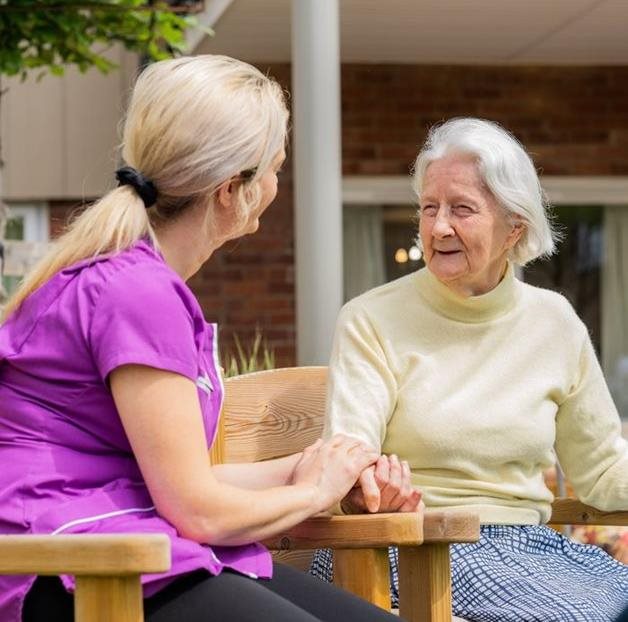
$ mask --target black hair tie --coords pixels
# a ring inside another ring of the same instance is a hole
[[[126,166],[116,170],[115,174],[120,186],[128,185],[132,186],[144,203],[147,209],[156,203],[158,192],[152,181],[148,179],[133,167]]]

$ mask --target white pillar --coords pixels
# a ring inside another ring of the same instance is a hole
[[[328,364],[335,321],[343,300],[341,160],[339,20],[338,0],[292,0],[292,78],[295,199],[295,243],[297,318],[297,357],[299,365]]]

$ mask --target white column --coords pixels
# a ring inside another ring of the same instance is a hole
[[[295,240],[297,319],[297,356],[299,365],[328,364],[335,321],[343,299],[342,264],[342,203],[341,186],[339,12],[338,0],[292,0],[292,78],[295,199]]]

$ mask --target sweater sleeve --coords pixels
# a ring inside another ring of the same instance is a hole
[[[328,438],[334,434],[341,433],[359,438],[374,448],[380,450],[385,437],[387,424],[392,414],[396,401],[397,388],[395,379],[390,369],[383,349],[375,330],[364,311],[356,307],[354,303],[350,303],[341,310],[337,323],[329,369],[326,414],[324,437]]]
[[[628,442],[622,438],[620,418],[611,397],[589,336],[585,333],[575,380],[568,394],[558,408],[555,447],[560,464],[580,500],[603,511],[628,510]]]

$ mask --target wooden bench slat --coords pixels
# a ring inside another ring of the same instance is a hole
[[[616,526],[628,526],[628,511],[604,512],[583,503],[575,499],[565,498],[556,498],[552,505],[552,513],[549,523],[558,525],[565,524],[582,524]]]
[[[471,512],[461,511],[441,511],[427,510],[425,514],[423,529],[424,529],[424,543],[456,543],[477,542],[479,535],[479,530],[480,524],[478,515]]]
[[[100,576],[119,576],[145,573],[164,572],[170,568],[170,540],[165,534],[106,534],[88,535],[40,535],[0,536],[0,574],[23,574],[56,575],[60,574]]]
[[[291,550],[321,548],[354,548],[385,547],[394,543],[410,545],[420,544],[423,540],[422,516],[417,513],[402,513],[400,514],[378,514],[342,516],[319,516],[309,519],[287,531],[272,538],[265,540],[264,544],[269,548],[277,550]]]

